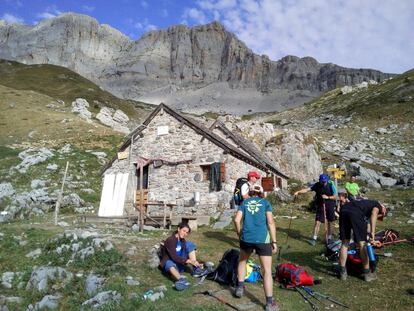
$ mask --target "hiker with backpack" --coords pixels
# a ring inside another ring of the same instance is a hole
[[[381,221],[386,214],[386,209],[382,204],[377,201],[371,200],[359,200],[349,201],[347,197],[348,195],[346,189],[341,189],[338,194],[340,203],[340,215],[339,220],[341,245],[339,259],[340,266],[339,277],[342,280],[347,280],[347,274],[346,265],[348,254],[348,250],[351,237],[351,230],[353,231],[354,237],[354,241],[358,244],[363,267],[362,274],[363,279],[368,282],[376,279],[376,275],[370,271],[369,260],[367,246],[369,247],[375,240],[375,234],[377,219]],[[366,217],[369,219],[369,232],[367,229]],[[369,241],[367,245],[367,240]]]
[[[246,264],[254,249],[259,257],[261,268],[263,275],[264,290],[266,298],[266,311],[272,311],[279,310],[278,306],[273,298],[272,260],[272,254],[276,254],[277,250],[276,233],[276,228],[272,212],[272,207],[268,201],[263,198],[263,188],[259,185],[253,185],[250,189],[248,198],[244,200],[236,213],[234,221],[237,234],[240,240],[240,254],[238,268],[238,280],[234,295],[240,299],[244,293],[244,282],[246,274]],[[243,221],[243,226],[240,225]]]
[[[237,208],[242,204],[243,200],[249,198],[249,189],[261,178],[260,174],[255,171],[251,171],[247,173],[247,178],[242,177],[242,178],[237,179],[236,184],[234,191],[234,199],[235,209],[239,209]]]
[[[196,245],[190,241],[185,239],[191,231],[188,223],[180,223],[176,232],[175,232],[165,240],[161,248],[160,268],[171,275],[175,280],[175,288],[180,291],[187,288],[191,285],[186,278],[181,273],[185,271],[186,265],[192,265],[192,274],[195,278],[205,274],[202,264],[199,263],[196,258]]]
[[[317,238],[320,228],[321,223],[325,223],[325,217],[328,223],[327,227],[327,241],[324,242],[328,243],[332,239],[332,235],[334,226],[333,222],[335,221],[336,195],[337,191],[335,186],[333,182],[329,180],[329,176],[325,174],[321,174],[319,177],[319,182],[315,183],[313,186],[296,191],[294,194],[295,198],[300,194],[306,193],[310,191],[315,191],[315,197],[316,213],[315,222],[313,230],[313,234],[309,242],[312,246],[316,245]]]

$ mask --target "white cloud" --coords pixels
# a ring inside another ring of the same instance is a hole
[[[373,68],[388,72],[400,72],[413,68],[414,42],[412,35],[414,27],[414,2],[410,0],[389,1],[375,0],[367,0],[363,1],[355,0],[289,0],[198,0],[195,7],[185,8],[182,18],[193,23],[204,23],[209,20],[217,19],[223,23],[228,30],[237,34],[239,38],[257,53],[269,55],[270,59],[277,60],[286,55],[309,56],[315,57],[319,62],[332,62],[343,66],[355,68]]]
[[[46,19],[55,17],[63,13],[56,7],[56,5],[51,5],[46,8],[44,12],[37,14],[37,17],[42,19]]]
[[[24,20],[21,18],[15,15],[8,13],[4,13],[1,18],[1,19],[6,21],[6,22],[11,24],[16,23],[24,23]]]
[[[132,18],[127,20],[128,24],[133,25],[134,28],[138,30],[146,31],[150,31],[158,29],[159,28],[155,25],[150,23],[148,19],[146,17],[145,19],[139,22],[133,22]]]
[[[182,18],[184,19],[189,18],[195,21],[196,23],[201,24],[205,24],[207,19],[203,11],[200,10],[195,8],[189,8],[185,10],[183,15]]]
[[[82,5],[82,10],[88,12],[92,12],[96,9],[95,8],[94,6]]]

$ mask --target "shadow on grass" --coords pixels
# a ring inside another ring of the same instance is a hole
[[[226,233],[226,231],[206,231],[208,232],[204,232],[203,234],[206,238],[213,239],[229,244],[229,246],[235,248],[239,248],[239,240],[233,237],[228,236]]]
[[[310,232],[308,237],[302,234],[299,230],[278,227],[277,230],[277,232],[281,232],[289,236],[289,240],[292,239],[294,239],[306,242],[308,241],[310,237]],[[281,240],[279,243],[281,242],[285,243],[286,241],[285,237],[282,242]]]

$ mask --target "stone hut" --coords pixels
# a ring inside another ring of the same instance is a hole
[[[250,170],[256,170],[262,177],[262,184],[267,192],[286,187],[288,177],[277,169],[270,159],[261,154],[252,144],[236,133],[231,132],[222,122],[216,121],[208,128],[196,121],[175,111],[164,104],[160,104],[141,125],[136,128],[120,148],[118,153],[102,170],[104,179],[99,216],[124,216],[136,213],[134,202],[135,191],[142,187],[148,191],[148,202],[160,202],[174,206],[172,210],[174,215],[189,215],[198,216],[215,214],[219,210],[230,208],[236,180],[240,177],[245,177]],[[158,212],[155,205],[153,212]]]

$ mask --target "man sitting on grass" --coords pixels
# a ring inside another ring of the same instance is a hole
[[[189,264],[193,266],[192,274],[195,278],[204,275],[205,271],[200,263],[196,260],[196,245],[190,241],[185,239],[191,231],[190,226],[186,223],[180,223],[176,232],[173,233],[170,237],[166,239],[161,249],[161,255],[160,268],[164,271],[170,273],[175,280],[175,288],[180,291],[181,291],[191,286],[185,276],[180,274],[185,271],[186,264]]]
[[[371,200],[359,200],[349,201],[347,197],[347,191],[343,189],[338,192],[340,203],[340,208],[339,215],[340,237],[342,241],[340,252],[340,267],[339,276],[341,280],[346,280],[347,276],[346,265],[348,251],[351,235],[351,229],[353,232],[355,241],[359,246],[361,259],[363,266],[363,272],[362,276],[364,280],[368,282],[376,279],[376,275],[370,271],[369,264],[369,260],[366,244],[368,234],[366,218],[369,218],[369,228],[370,226],[369,240],[371,243],[375,241],[375,232],[377,219],[382,220],[386,213],[385,207],[377,201]]]

